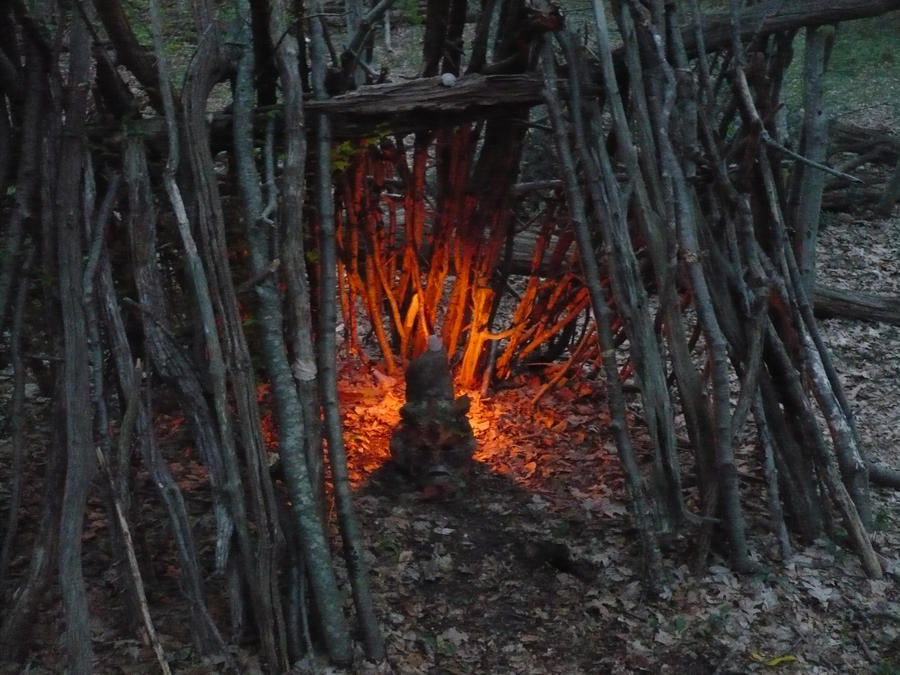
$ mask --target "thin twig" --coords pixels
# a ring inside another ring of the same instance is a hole
[[[761,128],[760,135],[761,140],[767,145],[781,152],[802,163],[827,173],[854,183],[861,184],[866,182],[856,177],[810,159],[790,149],[771,137],[765,128]]]

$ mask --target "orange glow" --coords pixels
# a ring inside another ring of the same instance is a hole
[[[522,378],[517,387],[500,390],[488,398],[457,387],[456,395],[467,394],[472,402],[468,416],[477,442],[474,460],[482,469],[506,477],[519,487],[538,494],[559,489],[562,484],[575,486],[583,494],[602,500],[609,494],[609,482],[622,480],[607,431],[608,422],[603,384],[595,381],[582,381],[547,393],[538,404],[533,403],[536,394],[546,388],[546,382],[538,376]],[[390,377],[377,370],[344,363],[340,369],[338,385],[349,477],[354,488],[361,488],[371,476],[390,459],[389,441],[400,420],[400,409],[405,402],[405,383],[402,377]],[[268,402],[269,386],[264,384],[259,389],[264,434],[269,452],[277,452],[277,433]]]
[[[354,372],[344,369],[339,380],[339,399],[344,422],[344,436],[348,460],[348,469],[351,482],[355,487],[363,483],[369,475],[385,463],[390,457],[388,445],[391,433],[400,420],[399,410],[404,403],[404,385],[402,379],[382,376],[380,385],[358,371]]]
[[[278,452],[278,439],[277,426],[271,406],[270,399],[271,387],[271,383],[262,383],[257,386],[257,400],[260,406],[260,410],[263,440],[267,451],[273,453]]]
[[[544,399],[541,405],[532,405],[532,399],[544,383],[537,378],[529,378],[522,386],[503,390],[490,397],[482,398],[478,392],[457,389],[457,395],[467,394],[471,400],[469,419],[478,444],[473,459],[493,473],[509,477],[516,484],[535,492],[552,489],[554,476],[577,474],[582,478],[582,469],[589,468],[573,458],[587,456],[589,465],[601,466],[600,471],[590,470],[595,486],[583,485],[580,489],[605,491],[602,474],[606,468],[617,465],[607,444],[599,439],[606,439],[607,417],[600,384],[583,382],[570,389],[558,390]],[[399,409],[405,403],[403,378],[378,377],[382,385],[360,371],[342,370],[339,388],[350,479],[355,488],[361,486],[369,476],[388,460],[390,435],[400,419]]]

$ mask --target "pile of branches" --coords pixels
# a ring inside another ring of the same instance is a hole
[[[115,0],[69,5],[43,0],[0,7],[0,25],[10,38],[0,51],[0,166],[1,192],[0,321],[13,371],[9,504],[0,562],[0,655],[21,658],[50,581],[58,578],[67,629],[62,639],[71,673],[91,673],[94,667],[83,553],[102,544],[128,574],[122,590],[164,673],[169,664],[155,627],[131,532],[147,523],[132,497],[138,469],[146,472],[171,528],[166,552],[177,562],[191,638],[198,653],[235,668],[230,647],[251,637],[268,672],[283,672],[322,645],[333,663],[349,664],[355,647],[329,540],[328,498],[333,500],[358,633],[367,657],[382,661],[385,651],[369,588],[347,472],[337,395],[336,322],[342,308],[352,329],[356,301],[366,306],[385,359],[407,360],[437,327],[468,385],[485,369],[503,374],[542,344],[562,345],[603,370],[609,394],[610,418],[652,587],[662,580],[661,535],[686,530],[705,561],[713,535],[723,530],[735,569],[754,568],[746,506],[758,495],[740,482],[738,464],[764,484],[771,528],[786,559],[793,540],[846,533],[870,577],[883,574],[870,540],[869,466],[862,453],[851,412],[813,319],[814,243],[825,183],[826,131],[814,115],[805,121],[798,155],[779,145],[773,124],[795,28],[895,9],[898,0],[814,2],[762,2],[725,21],[702,20],[697,1],[684,18],[678,2],[614,2],[621,45],[613,48],[602,3],[595,2],[594,59],[574,44],[555,9],[530,10],[522,0],[483,2],[467,64],[462,51],[468,3],[428,2],[421,74],[413,83],[364,86],[374,72],[363,56],[366,38],[391,1],[382,0],[367,12],[355,1],[346,49],[329,60],[323,4],[297,22],[284,1],[236,2],[232,13],[192,3],[196,48],[180,74],[170,70],[161,2],[150,1],[150,44],[141,44],[124,5]],[[182,419],[205,472],[213,518],[194,523],[154,424],[159,407]],[[520,210],[516,187],[526,146],[551,147],[559,157],[544,205]],[[25,442],[25,383],[38,378],[53,403],[43,473],[37,476]],[[511,325],[495,324],[506,287],[519,216],[540,231]],[[805,110],[816,110],[829,30],[807,32]],[[625,379],[638,388],[653,452],[651,462],[638,461],[626,412]],[[82,537],[89,497],[101,491],[110,528],[103,544]],[[273,479],[258,396],[260,379],[266,381],[280,460]],[[12,569],[27,507],[41,510],[27,569]],[[227,109],[208,114],[225,81],[232,87]],[[407,125],[400,136],[373,130],[373,120]],[[692,453],[676,443],[676,420],[684,418]],[[228,605],[231,634],[225,634],[212,600]],[[27,504],[27,485],[41,485],[39,504]],[[214,542],[212,560],[201,560],[201,538]],[[356,137],[347,154],[333,130]],[[546,119],[532,119],[534,105],[545,105]],[[625,347],[630,367],[618,370]]]
[[[627,432],[625,398],[613,358],[605,359],[612,423],[637,522],[644,541],[651,578],[659,578],[660,562],[656,533],[673,528],[695,529],[702,561],[715,528],[724,531],[734,567],[752,570],[755,556],[748,541],[747,492],[740,484],[737,465],[751,465],[765,486],[771,527],[785,559],[791,555],[790,531],[804,539],[846,531],[868,574],[879,578],[883,571],[866,529],[871,522],[867,468],[849,406],[818,331],[810,303],[815,235],[825,177],[823,132],[813,115],[804,123],[800,156],[779,145],[774,124],[784,72],[791,60],[791,34],[778,33],[733,43],[711,60],[701,47],[691,60],[682,31],[681,6],[627,2],[618,7],[614,17],[622,39],[630,89],[619,91],[606,17],[601,5],[595,4],[599,62],[605,84],[605,105],[589,94],[590,76],[571,41],[559,36],[569,87],[560,88],[561,62],[549,48],[544,53],[545,96],[566,181],[568,202],[604,355],[614,355],[613,322],[622,319],[654,453],[646,480]],[[828,29],[807,30],[805,106],[817,109]],[[659,300],[655,313],[636,256],[635,231],[650,259]],[[687,462],[676,447],[675,413],[683,414],[693,454]],[[698,6],[693,5],[693,43],[703,45]],[[686,504],[684,476],[696,483],[696,499]],[[755,435],[753,456],[746,456],[746,433]],[[611,122],[613,144],[600,142]],[[605,289],[601,265],[609,273],[609,292]],[[791,159],[788,172],[777,169]]]
[[[652,581],[662,577],[658,534],[684,528],[697,536],[699,564],[707,558],[714,532],[724,531],[733,565],[741,571],[755,567],[745,512],[758,495],[740,485],[738,468],[750,466],[764,488],[771,529],[784,559],[791,557],[792,535],[805,541],[846,531],[868,574],[878,578],[883,572],[866,530],[871,521],[868,479],[887,476],[865,460],[849,406],[814,319],[816,230],[829,178],[846,180],[846,173],[828,166],[828,128],[821,114],[804,117],[797,151],[782,144],[776,123],[797,23],[762,32],[732,16],[731,31],[714,30],[695,4],[685,16],[675,5],[627,3],[613,13],[621,45],[612,47],[605,12],[596,5],[594,58],[586,57],[566,32],[557,30],[541,54],[542,93],[560,164],[535,183],[554,192],[539,214],[527,288],[516,300],[509,323],[497,326],[496,313],[516,246],[516,166],[522,145],[543,140],[489,122],[417,134],[411,146],[398,139],[369,148],[346,173],[338,210],[349,226],[340,240],[350,296],[362,298],[385,359],[398,350],[402,361],[420,349],[425,336],[439,326],[449,353],[457,351],[462,384],[472,387],[485,368],[505,377],[516,359],[527,359],[541,339],[559,338],[579,373],[588,362],[605,371],[615,435]],[[833,28],[816,28],[813,14],[806,17],[804,109],[818,111]],[[637,385],[654,453],[647,468],[635,458],[626,414],[625,381]],[[677,451],[675,419],[683,416],[692,447],[689,458]],[[546,133],[546,125],[522,114],[518,122]],[[775,10],[756,19],[779,24]],[[718,51],[709,57],[706,38],[717,41]],[[347,304],[345,318],[352,326],[356,310]],[[616,356],[626,344],[628,367]],[[583,321],[588,302],[593,320]]]

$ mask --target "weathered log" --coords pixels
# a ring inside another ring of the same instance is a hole
[[[830,211],[849,212],[867,207],[873,208],[878,215],[889,216],[900,196],[900,138],[888,128],[869,128],[833,120],[829,128],[830,139],[829,154],[833,157],[839,153],[845,155],[838,161],[832,161],[839,170],[851,172],[866,164],[892,167],[892,174],[886,178],[884,188],[869,187],[861,189],[855,186],[846,187],[844,182],[834,178],[830,182],[831,189],[827,191],[823,200],[823,209]]]
[[[761,3],[743,7],[737,17],[741,38],[747,39],[757,35],[763,36],[772,33],[837,23],[850,20],[878,16],[900,8],[900,0],[799,0],[788,3],[781,0],[770,0]],[[713,51],[730,44],[733,36],[732,18],[728,12],[714,15],[707,15],[703,22],[703,37],[706,50]],[[692,56],[696,54],[697,46],[693,32],[689,29],[683,36],[686,51]]]
[[[842,152],[871,155],[871,161],[878,161],[893,164],[900,158],[900,138],[889,129],[885,128],[870,128],[833,120],[829,126],[830,143],[829,148],[829,153]]]
[[[472,74],[457,79],[441,77],[421,78],[408,81],[367,86],[327,100],[306,102],[306,109],[312,113],[322,112],[329,115],[336,134],[349,136],[375,132],[384,124],[389,131],[401,133],[424,130],[477,118],[488,118],[506,115],[513,109],[540,103],[541,79],[533,74],[496,75]]]
[[[869,478],[872,484],[890,488],[900,489],[900,470],[874,462],[868,462]]]
[[[822,318],[834,317],[868,321],[878,321],[900,326],[900,296],[879,295],[857,291],[822,286],[818,285],[814,292],[814,310],[817,317]]]
[[[823,211],[846,213],[853,213],[868,208],[874,208],[884,199],[885,191],[879,188],[869,187],[861,188],[852,186],[845,188],[831,188],[823,194],[822,207]]]

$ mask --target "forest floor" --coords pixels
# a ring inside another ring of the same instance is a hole
[[[748,508],[757,573],[739,577],[728,569],[727,553],[714,546],[710,557],[701,563],[687,541],[674,539],[665,542],[666,578],[662,594],[648,596],[641,584],[641,549],[627,517],[622,476],[605,419],[602,385],[587,381],[530,403],[541,382],[536,375],[474,403],[471,418],[478,441],[477,468],[460,498],[443,502],[426,501],[379,476],[403,394],[401,386],[377,386],[370,376],[348,370],[342,378],[348,450],[359,490],[358,505],[366,534],[373,584],[395,673],[744,673],[774,670],[789,673],[900,673],[900,494],[874,489],[875,546],[889,564],[884,581],[868,580],[853,552],[824,541],[797,546],[790,561],[780,561],[773,536],[766,535],[767,509],[763,501]],[[870,457],[900,467],[900,330],[897,326],[831,319],[820,324],[855,410],[861,438]],[[900,218],[866,220],[835,214],[821,235],[819,255],[821,279],[830,285],[890,294],[900,294]],[[763,496],[762,478],[752,438],[738,452],[743,486]],[[571,552],[571,566],[534,556],[534,542],[565,542]],[[640,436],[639,406],[633,402],[637,454],[647,457],[648,445]]]

